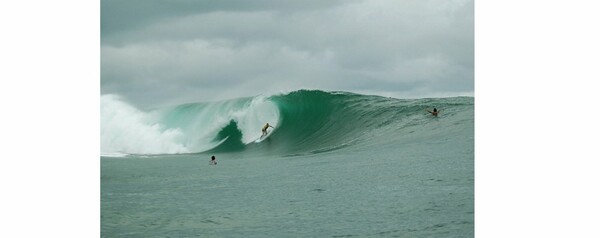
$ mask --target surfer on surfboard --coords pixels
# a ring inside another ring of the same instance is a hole
[[[273,128],[275,128],[270,125],[268,124],[270,123],[266,123],[266,124],[262,129],[262,133],[261,137],[265,136],[267,134],[267,130],[269,127]]]

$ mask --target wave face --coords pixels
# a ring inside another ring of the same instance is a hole
[[[433,120],[447,120],[451,126],[456,128],[473,127],[473,98],[469,97],[406,100],[341,92],[327,92],[315,90],[300,90],[280,95],[250,97],[218,102],[184,104],[172,107],[145,112],[132,107],[113,95],[103,95],[101,99],[101,150],[103,155],[118,154],[167,154],[213,152],[238,152],[288,156],[292,155],[318,153],[338,150],[390,144],[409,138],[424,138],[428,136],[424,130],[418,130]],[[254,141],[260,137],[262,126],[267,122],[275,127],[268,139],[258,143]],[[442,109],[439,119],[431,117],[424,109],[435,107]]]

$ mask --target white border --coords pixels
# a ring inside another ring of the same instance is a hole
[[[1,107],[3,112],[1,118],[2,153],[0,169],[0,180],[2,191],[0,213],[3,219],[0,237],[89,237],[100,236],[100,183],[99,148],[100,10],[100,1],[9,1],[0,3],[0,28],[3,34],[0,45],[0,56],[2,68],[0,72]]]
[[[595,82],[599,79],[600,38],[598,28],[598,3],[593,1],[476,1],[475,31],[476,35],[475,97],[476,103],[476,166],[475,191],[476,237],[600,237],[600,231],[597,226],[600,198],[598,194],[600,177],[597,151],[599,127],[596,103],[600,102]]]

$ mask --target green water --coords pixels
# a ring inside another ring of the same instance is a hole
[[[309,134],[294,144],[282,140],[292,135],[302,135],[302,131],[295,128],[286,128],[259,144],[235,148],[225,144],[213,152],[165,155],[132,155],[121,158],[101,157],[101,237],[474,237],[474,122],[473,98],[432,99],[409,101],[390,101],[376,98],[379,102],[369,99],[367,103],[377,106],[369,115],[380,120],[362,129],[344,126],[342,118],[332,114],[329,119],[320,119],[323,125],[315,129],[321,134]],[[428,103],[444,106],[440,117],[433,117],[419,108]],[[283,109],[281,126],[301,124],[284,119],[294,114]],[[209,158],[214,154],[219,165],[209,166]],[[232,128],[220,130],[234,136],[242,131],[229,132]],[[357,114],[351,123],[358,123],[364,116]],[[341,127],[350,132],[340,136]],[[302,144],[306,149],[301,148],[296,144]]]
[[[449,161],[440,153],[421,152],[416,154],[357,154],[351,157],[332,154],[327,156],[307,156],[299,158],[230,158],[226,155],[217,155],[219,165],[209,166],[207,156],[182,156],[175,158],[113,159],[102,158],[102,237],[212,237],[317,237],[351,235],[362,236],[377,236],[383,234],[391,236],[408,237],[436,235],[440,237],[468,237],[473,235],[473,195],[472,158],[467,157]]]

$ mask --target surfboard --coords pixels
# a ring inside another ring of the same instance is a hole
[[[263,141],[269,137],[272,133],[272,131],[268,132],[266,132],[268,133],[263,136],[261,134],[261,137],[256,140],[255,139],[255,143],[259,143]]]

